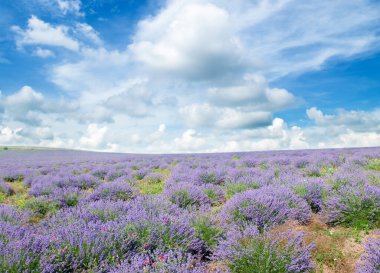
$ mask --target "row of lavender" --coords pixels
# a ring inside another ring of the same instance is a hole
[[[376,230],[380,227],[380,149],[357,149],[220,154],[178,155],[136,155],[92,153],[65,151],[4,151],[0,153],[0,201],[5,204],[0,204],[0,272],[259,272],[311,272],[315,266],[311,256],[313,245],[304,244],[302,235],[293,230],[278,234],[274,229],[288,221],[294,221],[301,225],[307,225],[314,214],[331,226],[339,225],[372,232],[372,236],[365,246],[366,250],[358,264],[357,272],[378,272],[380,264],[379,235]]]

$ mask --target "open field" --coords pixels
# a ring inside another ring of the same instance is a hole
[[[380,271],[380,148],[342,149],[239,153],[166,155],[140,155],[83,152],[64,150],[10,149],[0,151],[0,272],[110,272],[114,273],[133,272],[280,272],[342,272],[374,273]]]

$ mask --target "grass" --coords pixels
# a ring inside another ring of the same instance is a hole
[[[171,172],[170,169],[155,169],[154,172],[161,174],[163,178],[162,179],[158,179],[144,178],[138,181],[137,184],[138,189],[141,194],[158,194],[162,193],[163,190],[166,183],[166,179],[170,176]]]
[[[366,169],[371,170],[380,171],[380,158],[373,158],[375,159],[371,159],[366,166]]]
[[[285,231],[291,228],[297,231],[303,232],[305,236],[305,243],[310,244],[308,243],[315,242],[315,247],[312,253],[312,258],[316,264],[316,273],[331,272],[342,273],[355,272],[355,264],[363,250],[361,244],[364,237],[369,233],[358,229],[343,227],[342,226],[331,228],[322,222],[319,217],[315,215],[312,220],[311,223],[306,226],[301,226],[293,222],[288,222],[281,226],[274,229],[276,232],[281,231]]]
[[[251,185],[240,183],[232,183],[222,187],[225,190],[227,198],[230,198],[236,194],[244,191],[250,189],[258,189],[260,186],[258,184],[252,183]]]

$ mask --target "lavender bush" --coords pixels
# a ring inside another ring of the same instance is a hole
[[[276,225],[284,223],[286,220],[291,219],[299,221],[301,223],[306,223],[310,220],[311,214],[310,208],[305,201],[286,188],[282,187],[267,186],[256,190],[249,190],[236,195],[228,201],[221,212],[220,217],[223,222],[230,223],[232,222],[242,226],[248,224],[252,224],[256,226],[261,230]]]
[[[241,272],[314,272],[310,254],[312,245],[304,245],[302,236],[294,231],[282,232],[288,225],[308,231],[317,227],[327,232],[331,226],[345,227],[345,232],[368,232],[371,238],[365,242],[365,252],[358,262],[358,273],[379,271],[378,263],[379,234],[371,230],[380,228],[380,174],[377,167],[380,156],[380,148],[365,149],[349,149],[240,153],[169,155],[144,155],[78,152],[72,151],[20,151],[10,150],[0,153],[0,272],[50,272],[116,273],[129,272],[208,272],[212,273]],[[319,219],[325,220],[328,226],[318,224]],[[316,249],[314,255],[322,249]]]
[[[375,232],[374,236],[368,239],[364,246],[365,250],[365,252],[361,257],[359,264],[358,263],[357,273],[375,273],[380,272],[380,231],[378,230],[379,231]]]
[[[183,183],[173,184],[169,186],[165,189],[164,193],[168,198],[172,202],[182,208],[187,208],[192,206],[199,207],[205,205],[210,205],[211,201],[207,194],[203,191],[201,186],[194,185],[189,183],[181,182]]]
[[[275,235],[268,233],[261,234],[255,227],[248,227],[242,231],[233,229],[228,232],[225,240],[221,241],[214,255],[214,260],[222,260],[226,262],[231,272],[238,273],[274,272],[283,273],[304,273],[309,272],[314,268],[310,252],[313,247],[312,245],[304,246],[301,234],[294,235],[290,233]]]
[[[360,229],[366,229],[376,227],[380,227],[380,188],[368,185],[363,187],[348,187],[346,186],[333,195],[329,197],[324,208],[324,212],[327,223],[331,225],[343,225],[349,227],[354,227]]]

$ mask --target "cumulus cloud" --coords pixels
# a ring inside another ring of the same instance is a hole
[[[4,97],[0,103],[1,108],[3,108],[3,116],[5,116],[9,119],[22,122],[36,125],[42,123],[42,115],[44,114],[65,113],[77,110],[79,106],[74,102],[69,102],[62,99],[49,99],[45,98],[43,94],[36,91],[28,86],[23,86],[19,91],[8,96],[4,96]]]
[[[87,132],[84,136],[80,138],[80,144],[88,148],[100,148],[100,147],[105,145],[105,134],[107,133],[108,129],[107,127],[100,127],[96,124],[89,124],[87,128]]]
[[[188,150],[196,151],[200,149],[205,148],[209,145],[207,145],[207,140],[194,130],[192,129],[188,129],[179,137],[174,139],[174,150],[181,151],[190,151]]]
[[[269,112],[262,111],[258,111],[246,112],[242,110],[233,108],[223,108],[217,107],[207,104],[194,104],[180,108],[179,112],[189,126],[200,127],[212,127],[222,129],[233,129],[257,127],[263,126],[268,124],[271,122],[272,114]]]
[[[61,25],[53,26],[50,24],[45,22],[33,15],[32,15],[28,21],[28,27],[24,30],[17,26],[13,26],[12,29],[17,34],[17,38],[16,42],[18,47],[22,48],[25,45],[43,45],[61,47],[74,51],[78,51],[80,46],[78,41],[69,36],[69,27]]]
[[[320,68],[325,62],[334,57],[350,57],[374,49],[380,40],[375,31],[380,13],[378,3],[365,0],[350,1],[338,0],[333,2],[326,0],[314,0],[302,3],[288,0],[266,1],[230,1],[222,0],[194,1],[174,0],[167,2],[167,6],[156,15],[140,22],[134,41],[130,48],[138,60],[150,68],[158,72],[198,79],[206,79],[246,69],[260,69],[272,77],[279,77],[291,73],[297,73]]]
[[[262,1],[196,0],[169,0],[156,14],[146,17],[139,22],[129,44],[119,48],[102,41],[100,33],[87,23],[72,21],[64,26],[44,21],[32,15],[25,28],[14,26],[18,48],[30,47],[33,54],[42,58],[54,56],[46,67],[49,80],[69,96],[70,100],[52,98],[27,86],[11,95],[1,97],[0,105],[1,140],[29,142],[49,146],[112,150],[173,152],[253,150],[378,145],[380,130],[379,110],[367,111],[338,110],[327,114],[315,107],[306,110],[306,114],[313,125],[288,126],[287,121],[277,116],[280,111],[300,105],[300,100],[290,90],[272,86],[273,79],[293,73],[300,73],[321,68],[331,58],[350,58],[376,49],[380,37],[375,34],[380,16],[378,3],[367,0],[344,1],[312,0],[305,2],[284,0]],[[54,0],[51,5],[62,14],[81,16],[81,0]],[[66,48],[64,61],[58,52]],[[80,106],[72,102],[72,97],[81,102]],[[111,134],[116,129],[118,137]]]
[[[144,20],[139,23],[138,30],[134,38],[134,43],[129,46],[136,59],[141,62],[149,68],[160,73],[166,73],[192,79],[208,79],[224,75],[244,65],[241,46],[239,39],[234,34],[231,28],[231,21],[228,12],[221,7],[210,3],[201,3],[198,1],[189,2],[183,1],[171,1],[167,8],[158,15]]]
[[[266,79],[262,76],[249,74],[245,76],[243,85],[224,87],[212,88],[208,89],[207,93],[210,103],[194,104],[182,107],[179,111],[189,126],[200,127],[206,127],[213,126],[220,129],[235,129],[261,127],[271,124],[273,112],[293,106],[297,103],[296,97],[288,91],[284,89],[273,88],[269,88]]]
[[[308,117],[312,120],[319,126],[336,126],[334,127],[343,126],[347,126],[350,128],[361,131],[370,129],[380,131],[380,109],[375,109],[371,111],[348,111],[343,109],[339,109],[336,114],[329,115],[325,114],[320,110],[315,107],[313,107],[306,110],[306,112]]]
[[[18,143],[22,139],[20,135],[19,134],[22,130],[22,128],[11,129],[10,127],[1,127],[0,125],[0,143],[5,144],[10,144],[14,145]]]
[[[263,76],[254,74],[248,74],[244,76],[244,81],[242,85],[218,88],[210,88],[208,91],[208,96],[213,104],[225,106],[237,106],[246,107],[252,110],[257,110],[276,111],[296,104],[297,102],[295,96],[285,89],[273,88],[269,88],[267,81]]]

